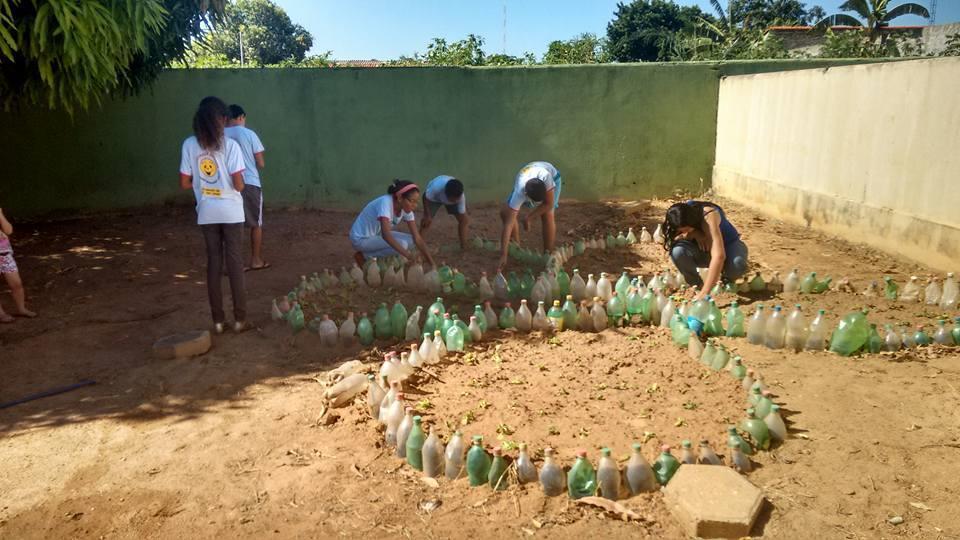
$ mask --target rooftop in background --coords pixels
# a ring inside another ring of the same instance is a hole
[[[331,60],[330,64],[334,67],[350,67],[371,68],[382,67],[386,63],[375,59],[369,60]]]
[[[777,31],[808,31],[813,30],[817,27],[811,26],[772,26],[768,28],[768,30]],[[883,30],[896,31],[921,30],[927,26],[922,25],[918,25],[914,26],[884,26],[879,29]],[[843,30],[866,29],[862,26],[855,26],[838,25],[829,27],[832,30]]]

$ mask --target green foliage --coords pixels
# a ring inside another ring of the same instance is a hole
[[[448,43],[444,38],[434,38],[428,46],[425,54],[416,53],[411,57],[401,56],[399,60],[391,62],[388,65],[397,66],[499,66],[528,65],[535,64],[536,60],[533,54],[527,53],[520,57],[503,54],[486,55],[483,50],[484,38],[470,33],[465,39]]]
[[[134,92],[152,80],[162,68],[184,53],[191,41],[201,35],[204,24],[217,19],[222,12],[223,0],[0,0],[0,59],[0,92],[5,110],[24,104],[66,109],[71,112],[77,107],[85,109],[109,94]]]
[[[847,0],[838,7],[842,12],[852,12],[865,21],[869,33],[872,37],[881,27],[888,26],[891,21],[903,15],[916,15],[930,19],[930,15],[926,7],[916,3],[910,2],[903,3],[894,7],[890,8],[890,0]],[[843,13],[838,13],[822,19],[816,26],[823,28],[839,25],[863,26],[863,22],[856,17]]]
[[[938,53],[938,56],[944,57],[951,56],[960,56],[960,32],[951,35],[947,38],[945,49]]]
[[[781,40],[769,32],[753,29],[733,28],[723,32],[722,36],[693,33],[678,32],[667,43],[670,61],[740,60],[775,59],[789,58],[789,55]]]
[[[285,63],[296,63],[304,60],[307,52],[313,45],[313,39],[310,33],[300,25],[293,23],[285,11],[270,0],[237,0],[227,5],[225,23],[209,36],[209,51],[215,54],[224,56],[233,61],[239,62],[241,56],[240,39],[242,34],[243,53],[244,61],[256,65],[267,65]]]
[[[595,35],[590,33],[585,33],[572,39],[564,41],[558,40],[551,42],[543,59],[543,64],[588,64],[603,63],[609,61],[605,48],[605,43]]]
[[[835,32],[828,28],[825,38],[825,42],[819,55],[824,58],[879,58],[900,56],[896,39],[888,39],[883,42],[876,41],[866,31],[852,30]]]
[[[807,19],[807,11],[803,2],[799,0],[729,0],[728,10],[731,19],[740,26],[752,29],[765,30],[771,26],[778,25],[803,25]]]
[[[668,43],[674,34],[681,30],[692,30],[700,19],[711,19],[696,6],[679,6],[669,0],[633,0],[630,4],[619,3],[614,19],[607,25],[607,49],[611,58],[620,62],[643,61],[655,61],[665,59],[669,56]]]

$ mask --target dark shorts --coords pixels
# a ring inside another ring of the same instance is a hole
[[[245,226],[249,228],[262,227],[262,191],[260,187],[247,184],[241,192],[244,204]]]
[[[445,207],[448,214],[454,216],[460,215],[459,208],[459,204],[455,204],[447,205],[426,199],[426,210],[429,216],[433,218],[441,207]]]

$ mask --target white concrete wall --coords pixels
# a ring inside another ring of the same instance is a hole
[[[717,142],[713,184],[718,193],[783,218],[897,253],[944,270],[960,270],[960,58],[933,59],[730,77],[721,80],[718,111]]]
[[[940,53],[945,48],[948,37],[954,34],[960,33],[960,23],[947,24],[928,26],[924,27],[922,35],[923,50],[925,54],[935,54]]]

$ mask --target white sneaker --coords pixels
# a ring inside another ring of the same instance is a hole
[[[233,326],[234,333],[242,333],[254,327],[251,324],[245,321],[236,321]]]
[[[224,323],[220,322],[214,324],[214,333],[217,334],[223,334],[225,329],[225,327]]]

